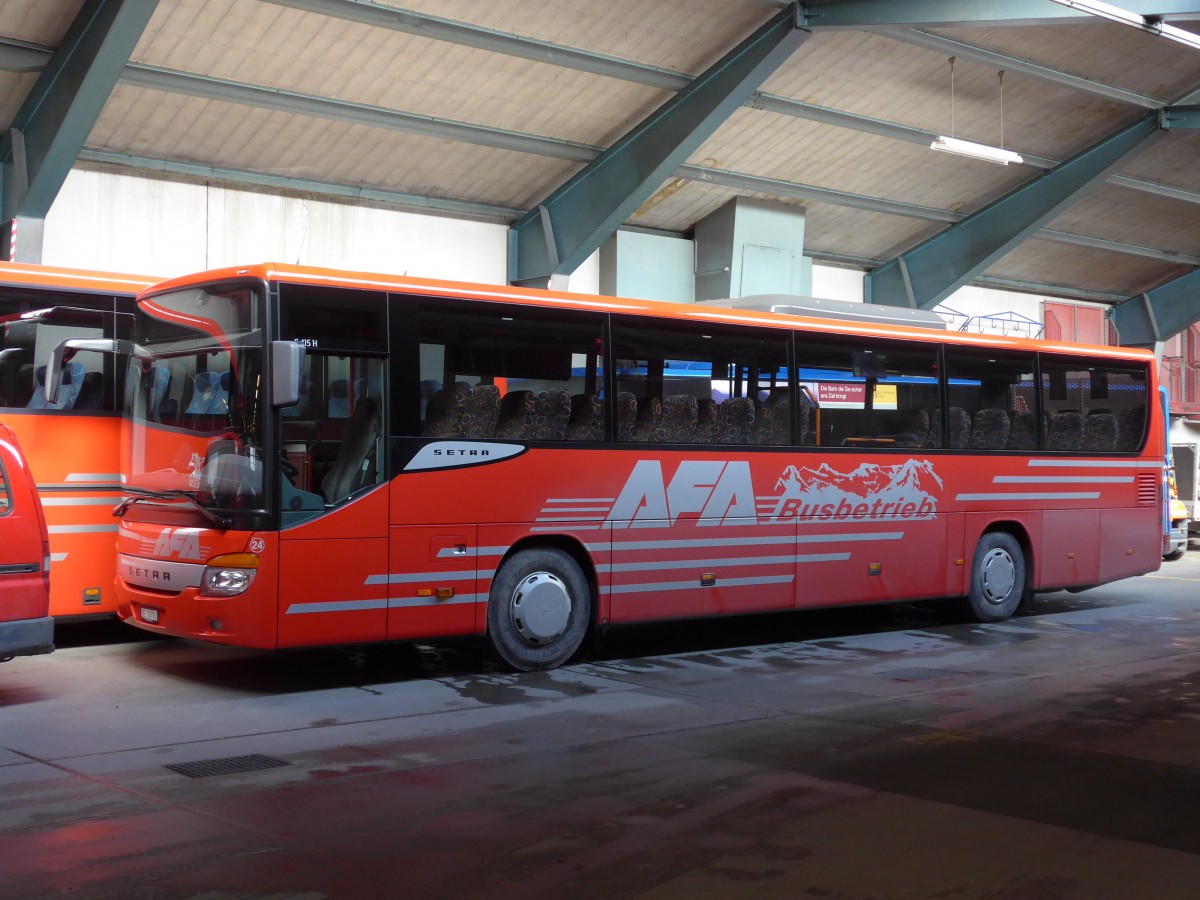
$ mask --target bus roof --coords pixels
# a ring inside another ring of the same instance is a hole
[[[65,268],[26,263],[0,261],[0,285],[14,287],[36,287],[68,291],[112,293],[134,295],[159,281],[156,277]]]
[[[209,283],[245,279],[469,299],[608,313],[643,314],[677,320],[726,324],[752,324],[823,333],[897,338],[1032,352],[1086,353],[1109,358],[1154,360],[1150,350],[1053,341],[1037,338],[938,330],[910,325],[839,320],[760,310],[719,307],[706,303],[674,302],[580,294],[527,287],[471,283],[273,263],[213,269],[160,282],[144,293],[150,295]]]

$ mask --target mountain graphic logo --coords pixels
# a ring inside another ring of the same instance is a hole
[[[777,522],[797,520],[922,520],[935,518],[943,482],[929,460],[910,459],[898,465],[861,464],[850,473],[838,471],[825,462],[816,468],[789,466],[777,480],[776,490],[780,492],[773,509],[766,517],[767,521]]]

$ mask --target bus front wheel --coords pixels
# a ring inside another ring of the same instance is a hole
[[[577,651],[585,636],[590,619],[590,594],[587,581],[579,566],[567,552],[553,548],[538,548],[519,551],[503,563],[493,580],[488,603],[488,639],[493,650],[502,661],[518,671],[549,670],[565,662]]]
[[[1018,541],[1008,532],[995,531],[983,534],[977,544],[972,565],[969,601],[971,612],[978,621],[987,623],[1003,621],[1015,613],[1022,601],[1025,591],[1025,557]]]

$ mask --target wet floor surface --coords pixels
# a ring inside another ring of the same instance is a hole
[[[549,673],[509,675],[470,644],[365,653],[335,651],[274,655],[145,637],[108,621],[60,627],[57,654],[0,665],[0,898],[467,898],[1195,898],[1200,892],[1200,550],[1155,574],[1079,594],[1046,594],[1018,618],[996,625],[971,624],[945,603],[649,627],[611,635],[574,664]]]

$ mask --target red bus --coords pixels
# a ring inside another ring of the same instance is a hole
[[[159,284],[138,298],[125,406],[132,423],[127,495],[119,512],[118,614],[127,622],[161,633],[263,649],[482,635],[503,661],[522,671],[555,666],[572,657],[589,629],[636,622],[959,596],[983,622],[1004,620],[1037,590],[1086,587],[1154,570],[1160,565],[1163,441],[1153,356],[1147,352],[691,304],[674,304],[273,265],[208,272]]]
[[[35,484],[13,431],[0,422],[0,663],[18,656],[44,654],[54,651],[53,635],[54,623],[48,612],[49,598],[49,539]]]
[[[114,613],[115,541],[116,527],[110,511],[121,500],[121,408],[125,363],[111,355],[86,349],[64,356],[61,393],[53,404],[46,399],[45,370],[54,348],[64,340],[129,338],[135,294],[154,283],[152,278],[0,262],[0,419],[15,431],[35,479],[50,533],[52,567],[50,610],[53,617]]]

